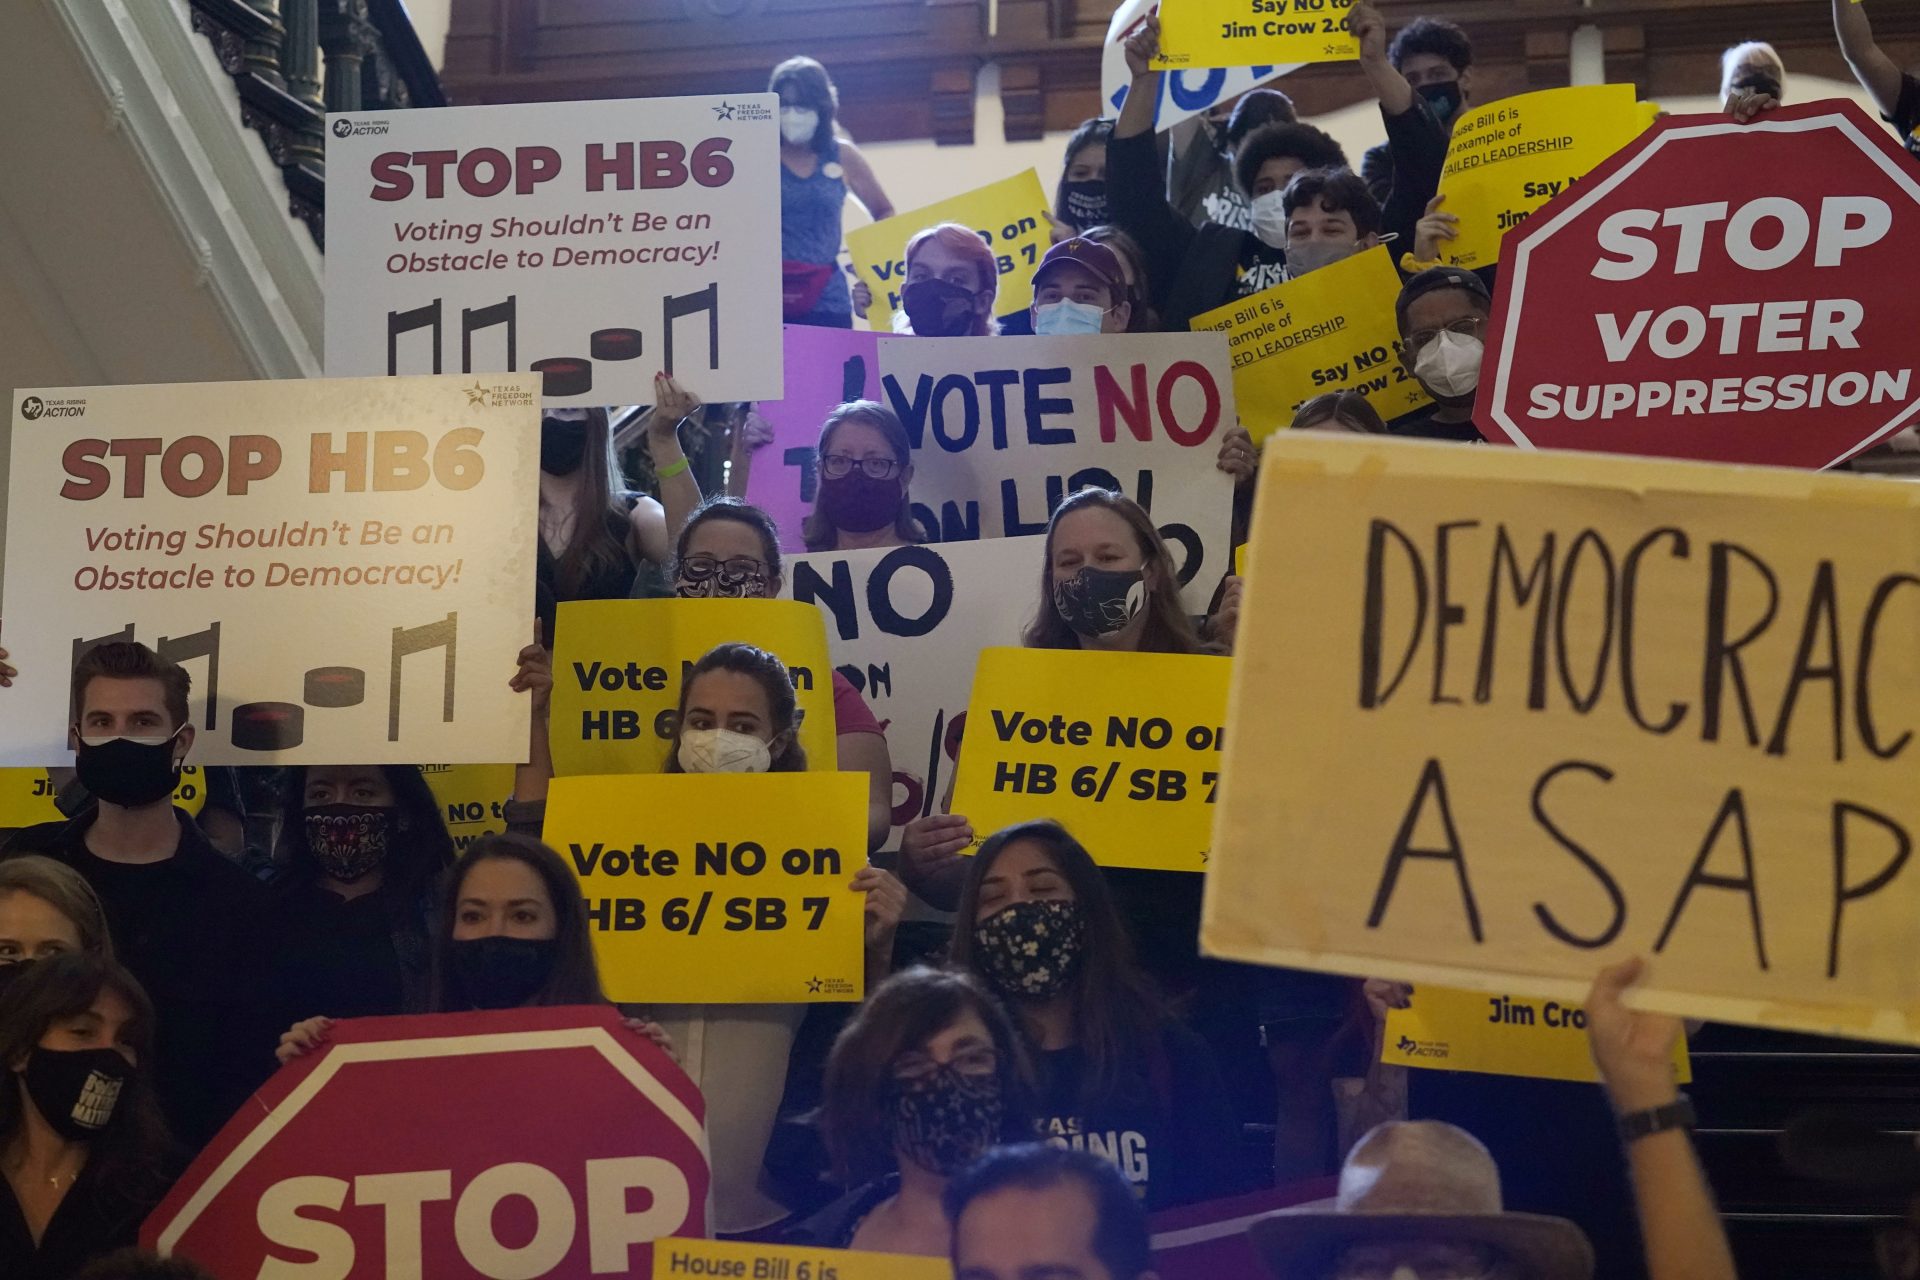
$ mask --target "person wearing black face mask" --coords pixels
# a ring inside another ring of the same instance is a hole
[[[819,483],[814,510],[803,525],[803,538],[809,551],[897,547],[922,540],[913,521],[909,500],[909,486],[913,473],[910,444],[898,417],[888,407],[872,401],[853,401],[834,408],[822,425],[817,456]]]
[[[76,820],[22,829],[8,844],[5,853],[42,853],[78,871],[100,897],[120,958],[152,995],[161,1014],[153,1077],[171,1127],[188,1143],[204,1143],[256,1088],[271,1065],[267,1055],[281,1014],[271,958],[277,931],[271,900],[258,880],[220,855],[186,813],[173,808],[170,797],[196,734],[188,720],[191,680],[184,670],[137,643],[111,642],[87,651],[75,665],[72,683],[76,720],[70,731],[79,778],[99,803]]]
[[[895,322],[896,331],[922,337],[987,336],[997,331],[992,317],[999,271],[993,254],[977,233],[957,223],[944,223],[919,231],[908,241],[904,255],[907,273]]]
[[[64,1280],[89,1260],[135,1242],[139,1224],[160,1199],[177,1164],[148,1082],[152,1058],[153,1008],[136,979],[105,957],[75,953],[37,961],[0,993],[0,1218],[0,1274],[11,1280]]]
[[[1110,210],[1106,190],[1106,143],[1112,132],[1112,122],[1102,117],[1084,121],[1068,139],[1062,176],[1057,187],[1052,217],[1055,243],[1110,221]]]
[[[404,765],[292,766],[283,773],[280,859],[283,870],[276,884],[284,927],[278,956],[289,1019],[322,1010],[337,1017],[377,1016],[421,1011],[427,1001],[432,896],[437,877],[454,863],[454,847],[440,808],[418,768]]]
[[[786,1242],[881,1253],[946,1257],[952,1237],[940,1200],[949,1180],[990,1148],[1032,1136],[1031,1086],[1023,1047],[1004,1010],[979,980],[963,973],[915,967],[894,975],[874,990],[836,1040],[826,1070],[820,1124],[837,1176],[853,1190],[786,1234]]]
[[[1397,32],[1387,50],[1387,59],[1425,103],[1430,113],[1448,135],[1473,95],[1473,51],[1470,39],[1458,25],[1444,19],[1419,17]],[[1362,159],[1361,174],[1377,201],[1384,206],[1394,192],[1395,166],[1390,144],[1382,143],[1369,148]]]
[[[1132,946],[1103,873],[1085,849],[1056,823],[1031,821],[996,833],[981,845],[961,894],[952,959],[984,980],[1009,1006],[1035,1052],[1040,1089],[1040,1137],[1109,1155],[1150,1210],[1203,1201],[1244,1189],[1236,1119],[1207,1043],[1169,1016],[1159,995],[1133,962]]]

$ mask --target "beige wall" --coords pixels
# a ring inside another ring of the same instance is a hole
[[[404,5],[432,65],[438,70],[444,63],[446,38],[449,29],[452,0],[403,0]]]

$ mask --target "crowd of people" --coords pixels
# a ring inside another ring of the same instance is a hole
[[[667,1048],[705,1094],[717,1235],[950,1259],[962,1280],[1151,1277],[1146,1213],[1338,1173],[1337,1196],[1253,1224],[1255,1250],[1282,1280],[1732,1279],[1733,1266],[1670,1065],[1682,1024],[1625,1006],[1638,961],[1600,973],[1584,1008],[1603,1087],[1380,1068],[1379,1029],[1405,985],[1217,962],[1198,951],[1201,875],[1120,869],[1055,821],[984,831],[940,804],[888,849],[895,783],[885,731],[855,686],[834,675],[834,761],[808,761],[788,669],[761,647],[727,642],[688,669],[663,767],[670,773],[847,771],[868,777],[868,861],[848,881],[865,900],[867,997],[860,1005],[622,1006],[630,1032]],[[0,1275],[23,1280],[196,1273],[121,1253],[171,1181],[278,1066],[321,1049],[340,1018],[606,1003],[579,880],[541,836],[553,767],[546,730],[559,603],[637,597],[765,599],[782,590],[782,529],[741,496],[766,424],[738,414],[727,493],[702,493],[679,432],[704,406],[663,374],[643,434],[657,494],[631,492],[606,409],[546,409],[541,425],[535,637],[501,678],[526,697],[532,731],[504,822],[459,853],[419,768],[350,763],[208,773],[210,801],[196,818],[171,799],[195,743],[188,672],[137,642],[96,644],[67,673],[14,669],[0,649],[0,705],[15,682],[71,679],[73,765],[59,780],[63,820],[9,833],[0,875]],[[1455,224],[1437,193],[1451,125],[1475,99],[1473,44],[1456,24],[1422,17],[1396,33],[1362,0],[1349,17],[1386,139],[1359,166],[1270,86],[1217,105],[1159,143],[1154,130],[1158,25],[1150,15],[1125,41],[1132,85],[1116,120],[1090,119],[1068,141],[1029,311],[1001,316],[995,255],[965,226],[931,225],[907,238],[898,333],[917,336],[1179,332],[1201,314],[1386,242],[1405,278],[1396,308],[1401,360],[1433,405],[1390,423],[1352,391],[1315,397],[1282,427],[1470,442],[1491,275],[1438,265]],[[1063,497],[1047,521],[1036,598],[1013,597],[1026,647],[1208,656],[1232,654],[1242,586],[1227,574],[1204,615],[1184,606],[1173,557],[1150,516],[1126,496],[1090,487]],[[848,197],[878,220],[894,212],[874,170],[838,122],[838,91],[820,63],[797,57],[778,66],[784,308],[789,323],[851,328],[873,300],[837,265]],[[854,400],[820,423],[816,496],[799,538],[817,552],[897,547],[923,540],[910,505],[915,458],[902,422],[886,404]],[[1874,44],[1865,5],[1833,0],[1839,43],[1863,85],[1920,152],[1920,84]],[[1729,50],[1721,98],[1735,119],[1752,120],[1785,99],[1781,59],[1765,44]],[[1244,540],[1260,452],[1245,424],[1224,433],[1216,464],[1236,482],[1236,540]],[[1819,1132],[1797,1137],[1812,1166],[1837,1163]],[[1894,1240],[1888,1274],[1920,1274]]]

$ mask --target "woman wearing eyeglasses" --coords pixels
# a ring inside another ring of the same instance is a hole
[[[840,551],[903,546],[923,540],[914,525],[908,489],[912,474],[910,442],[899,419],[887,406],[865,400],[845,403],[833,410],[823,422],[818,447],[819,484],[814,509],[802,528],[808,551]]]

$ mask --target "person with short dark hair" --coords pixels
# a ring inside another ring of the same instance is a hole
[[[1425,102],[1440,126],[1450,135],[1455,123],[1473,96],[1473,51],[1470,39],[1462,28],[1449,20],[1421,16],[1398,31],[1386,50],[1389,62]],[[1361,174],[1377,201],[1384,205],[1391,197],[1395,183],[1395,166],[1390,144],[1384,142],[1369,148],[1362,159]]]
[[[1390,427],[1395,435],[1475,443],[1487,437],[1471,418],[1484,357],[1484,340],[1493,302],[1486,286],[1476,273],[1459,268],[1437,267],[1420,272],[1406,282],[1396,302],[1396,317],[1401,341],[1400,362],[1435,401],[1431,407],[1397,418]]]
[[[1282,212],[1287,226],[1287,277],[1292,280],[1381,244],[1381,210],[1361,177],[1344,168],[1307,170],[1296,175],[1282,192]]]
[[[1237,181],[1252,204],[1251,232],[1210,223],[1196,228],[1173,212],[1154,159],[1153,113],[1158,73],[1150,68],[1159,47],[1159,19],[1150,14],[1125,42],[1126,58],[1134,78],[1108,147],[1109,189],[1115,220],[1143,245],[1155,291],[1154,302],[1170,330],[1188,329],[1194,317],[1283,282],[1286,277],[1286,218],[1282,210],[1282,191],[1295,174],[1307,169],[1346,167],[1346,157],[1324,132],[1300,123],[1271,124],[1250,133],[1238,148],[1234,162]],[[1437,188],[1445,153],[1445,136],[1422,101],[1385,58],[1384,22],[1369,3],[1359,0],[1346,19],[1360,40],[1360,63],[1379,96],[1383,116],[1403,176],[1381,218],[1385,229],[1410,244],[1414,226]]]
[[[1110,1163],[1088,1153],[1045,1144],[1022,1144],[991,1152],[955,1179],[946,1190],[945,1208],[953,1229],[952,1261],[956,1280],[1103,1280],[1154,1280],[1147,1218],[1125,1180]]]
[[[1293,102],[1285,92],[1271,87],[1254,88],[1166,131],[1169,158],[1166,183],[1169,202],[1177,215],[1198,227],[1209,221],[1243,230],[1252,230],[1248,197],[1236,186],[1234,159],[1239,146],[1249,134],[1267,125],[1294,122],[1297,118]]]
[[[116,641],[95,646],[76,662],[71,683],[75,721],[68,731],[79,777],[99,803],[71,822],[52,822],[19,830],[5,846],[4,854],[42,853],[77,870],[101,898],[118,956],[150,994],[161,1016],[151,1071],[168,1123],[184,1142],[204,1145],[270,1071],[274,1031],[281,1015],[272,959],[277,933],[270,896],[260,882],[217,852],[188,815],[172,806],[171,797],[196,734],[189,720],[190,677],[185,670],[138,643]]]
[[[875,1252],[947,1257],[953,1240],[941,1199],[950,1180],[995,1146],[1029,1139],[1033,1131],[1030,1076],[1019,1035],[998,1003],[981,981],[966,973],[917,967],[895,974],[873,992],[836,1039],[826,1068],[820,1125],[835,1174],[851,1191],[788,1233],[788,1242]]]
[[[137,980],[106,956],[75,952],[37,960],[0,992],[0,1245],[0,1275],[10,1280],[64,1280],[85,1261],[134,1241],[140,1224],[165,1193],[174,1165],[171,1144],[152,1093],[154,1009]]]

